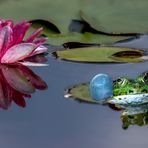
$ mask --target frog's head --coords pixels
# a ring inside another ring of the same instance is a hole
[[[126,86],[129,82],[129,80],[127,78],[121,77],[122,78],[118,78],[118,79],[114,81],[114,87],[122,87]]]

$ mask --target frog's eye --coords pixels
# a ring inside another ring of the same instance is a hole
[[[116,82],[122,82],[124,80],[120,78],[116,80],[118,81]]]
[[[121,78],[119,78],[113,82],[116,84],[119,84],[123,82],[123,79]]]
[[[148,73],[145,73],[144,78],[143,76],[144,81],[148,81]]]
[[[125,78],[120,78],[114,81],[114,83],[115,85],[119,85],[123,87],[124,86],[128,83],[128,80]]]

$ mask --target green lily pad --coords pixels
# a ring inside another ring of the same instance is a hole
[[[44,27],[43,34],[48,37],[48,43],[52,45],[61,45],[68,42],[79,42],[84,43],[101,44],[109,44],[122,40],[130,38],[132,36],[117,36],[101,34],[96,34],[89,32],[82,33],[76,32],[72,32],[65,34],[60,33],[60,31],[56,25],[46,20],[41,20],[41,19],[39,20],[35,20],[31,21],[33,26],[31,27],[33,28]]]
[[[116,63],[127,62],[141,62],[143,61],[142,57],[143,55],[143,51],[141,50],[128,48],[118,47],[114,47],[108,46],[110,47],[99,46],[101,47],[94,47],[78,48],[66,50],[62,50],[54,52],[53,54],[57,57],[61,59],[70,61],[79,62],[89,62],[94,63],[103,62],[112,62]],[[116,54],[121,52],[124,52],[123,56],[121,56],[122,54],[119,54],[120,56],[117,56],[118,54]],[[134,56],[131,54],[124,54],[127,53],[131,53],[134,52]],[[137,57],[136,55],[137,53]]]
[[[43,1],[37,0],[16,0],[10,1],[11,0],[7,1],[2,1],[4,2],[0,4],[0,13],[2,14],[1,17],[4,18],[13,19],[17,21],[19,20],[19,21],[23,19],[31,20],[38,19],[42,19],[49,20],[58,26],[59,30],[63,33],[67,33],[68,31],[68,27],[70,23],[71,20],[79,17],[78,14],[78,13],[80,9],[80,3],[82,3],[78,0],[72,1],[74,0],[63,0],[61,1],[57,0],[51,1],[53,0],[41,0]]]
[[[100,1],[98,0],[94,0],[93,3],[91,2],[87,5],[83,5],[85,6],[81,9],[84,15],[81,15],[92,27],[100,31],[105,32],[118,34],[119,33],[123,34],[130,33],[144,33],[148,32],[148,24],[147,13],[148,1],[144,0],[138,1],[140,0],[123,0],[125,1],[119,0],[113,0],[115,1],[109,0]]]
[[[82,84],[76,85],[71,88],[68,88],[65,92],[65,98],[71,98],[76,99],[76,100],[81,102],[81,101],[83,102],[95,104],[99,104],[101,102],[93,100],[90,95],[89,90],[89,83],[84,83]]]
[[[42,19],[49,20],[58,26],[59,30],[64,34],[68,32],[69,25],[72,19],[80,19],[79,13],[80,9],[87,17],[92,18],[91,20],[86,20],[91,24],[93,24],[94,28],[100,31],[112,33],[116,32],[121,33],[144,33],[148,31],[148,24],[147,13],[148,1],[144,0],[117,0],[95,0],[91,1],[85,0],[61,0],[63,1],[55,0],[54,1],[48,0],[44,0],[40,1],[34,0],[15,0],[11,1],[6,0],[1,2],[0,7],[0,13],[2,18],[7,18],[17,20],[25,19],[29,20],[36,19]]]
[[[59,45],[63,44],[67,42],[79,42],[84,43],[101,44],[109,44],[122,40],[129,38],[129,37],[118,36],[118,37],[116,36],[112,37],[114,36],[102,35],[100,34],[86,33],[83,34],[74,32],[73,33],[69,33],[64,35],[65,34],[59,34],[55,35],[43,32],[48,38],[48,43],[54,45]]]

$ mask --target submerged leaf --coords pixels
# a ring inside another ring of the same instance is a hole
[[[144,60],[142,58],[143,52],[142,50],[127,48],[121,47],[101,46],[99,47],[93,47],[79,48],[67,50],[61,50],[53,53],[59,58],[65,60],[77,62],[92,62],[94,63],[101,62],[105,63],[103,62],[140,62]],[[114,55],[121,52],[125,52],[132,53],[132,52],[137,53],[138,56],[132,57],[132,58],[124,56],[115,57]],[[139,56],[140,55],[142,56]]]

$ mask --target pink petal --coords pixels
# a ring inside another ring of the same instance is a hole
[[[2,28],[2,24],[6,21],[4,19],[0,19],[0,25]]]
[[[36,45],[31,43],[24,43],[16,45],[15,45],[8,49],[5,53],[1,59],[1,63],[13,63],[23,59],[29,56],[30,56],[30,55],[33,51],[34,50],[36,49]]]
[[[30,94],[35,92],[35,89],[31,82],[27,79],[29,78],[25,76],[27,75],[24,75],[23,71],[18,68],[5,66],[3,64],[2,71],[4,76],[6,80],[10,87],[14,88],[13,89],[18,91],[19,92],[26,94]]]
[[[1,57],[3,53],[4,53],[5,49],[9,48],[11,45],[13,39],[12,36],[12,29],[8,26],[6,26],[1,29],[3,30],[0,30],[0,47]]]
[[[35,55],[47,52],[48,48],[44,47],[46,46],[41,45],[35,49],[30,55],[30,57]]]
[[[40,45],[46,42],[48,39],[47,37],[41,37],[37,39],[32,43],[35,43],[36,45]]]
[[[26,39],[26,42],[32,42],[39,34],[40,36],[40,34],[43,30],[43,28],[40,28],[36,30]]]
[[[31,24],[25,21],[22,22],[17,24],[13,27],[13,36],[14,40],[13,45],[16,44],[21,43],[22,42],[25,35],[25,34],[28,30],[31,25]]]
[[[4,21],[4,19],[0,19],[0,23],[1,25]]]
[[[13,21],[11,20],[6,20],[2,23],[2,27],[7,26],[13,27]]]

